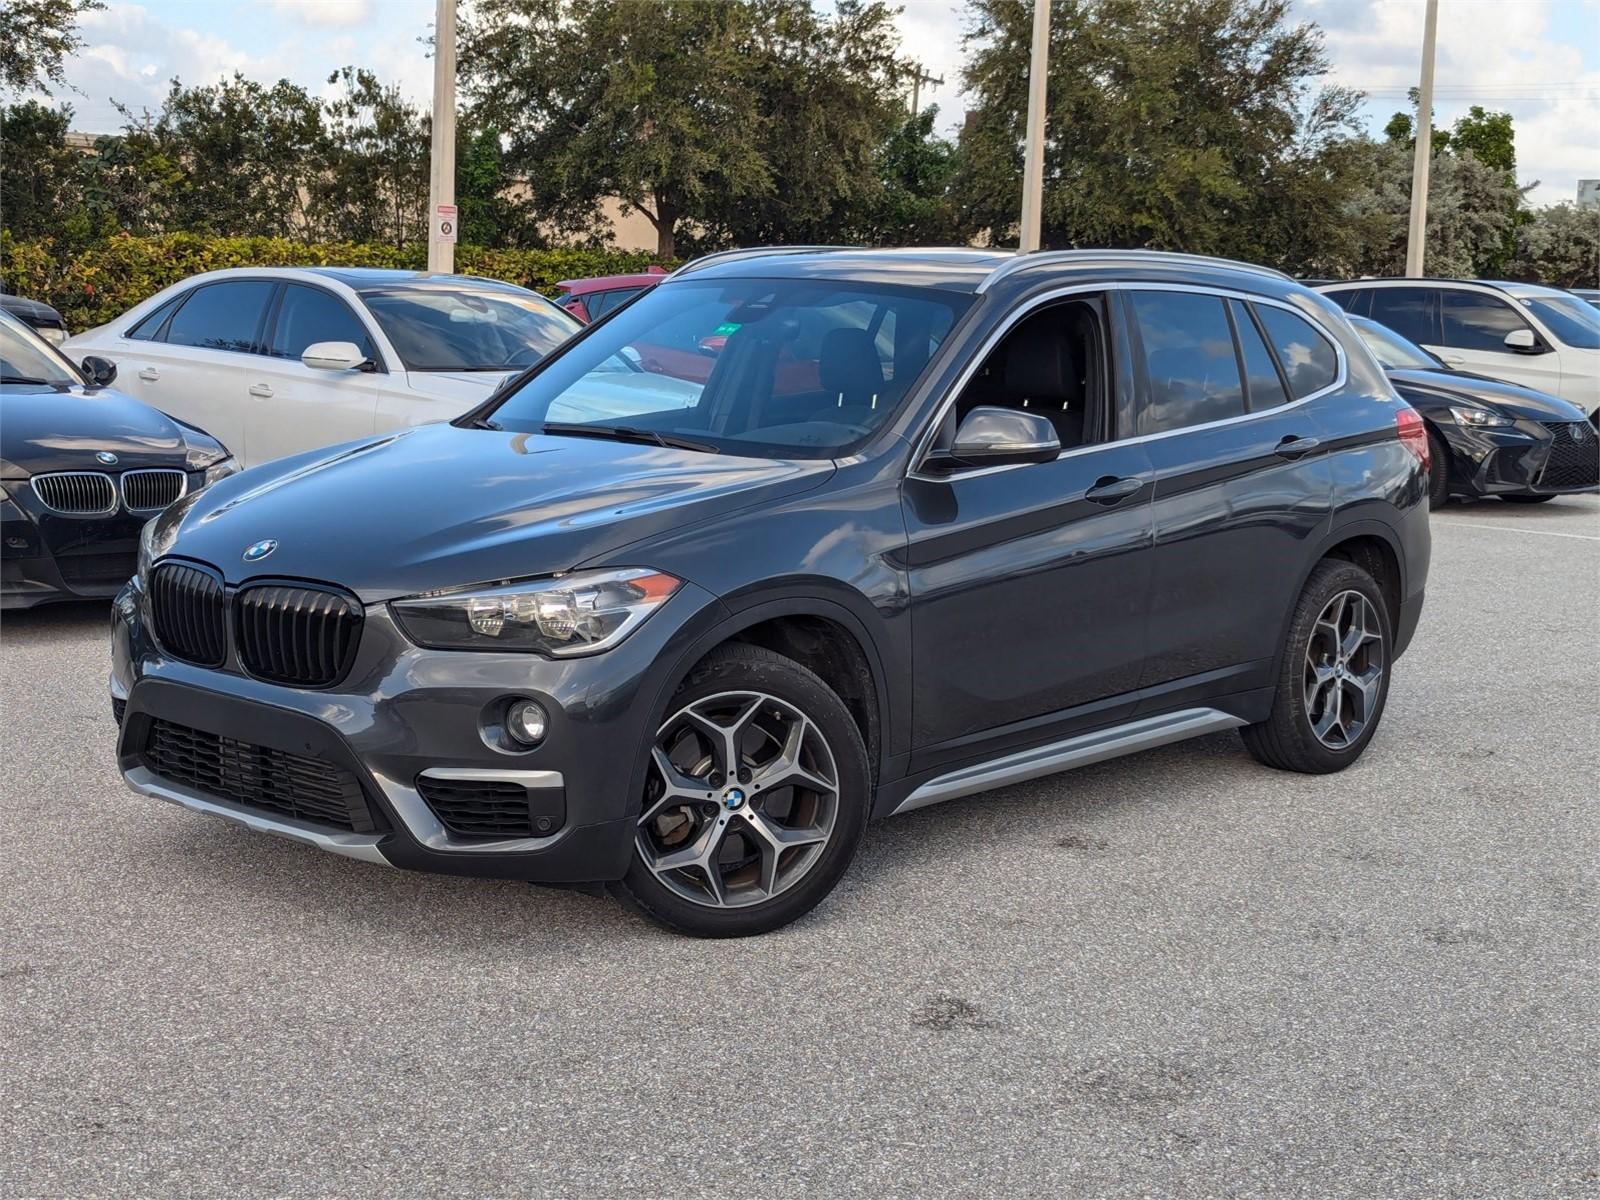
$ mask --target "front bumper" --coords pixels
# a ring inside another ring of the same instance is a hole
[[[20,609],[55,600],[102,599],[113,597],[135,571],[139,533],[147,516],[119,512],[101,517],[62,516],[46,511],[18,488],[19,495],[0,501],[0,609]]]
[[[417,648],[401,635],[382,606],[369,607],[356,660],[345,681],[332,690],[294,690],[230,671],[199,668],[167,657],[150,633],[143,593],[135,581],[113,604],[111,694],[122,712],[118,754],[123,777],[134,791],[354,858],[416,870],[555,883],[601,882],[622,877],[632,852],[634,816],[643,793],[647,750],[678,648],[716,615],[716,601],[688,584],[620,646],[594,657],[555,661],[533,655],[439,651]],[[373,820],[351,830],[299,819],[202,790],[158,773],[146,748],[158,720],[319,763],[354,775]],[[556,799],[562,822],[540,837],[464,837],[448,828],[422,795],[423,777],[522,782],[535,794]],[[483,735],[487,716],[511,696],[536,698],[550,714],[550,731],[540,746],[515,753],[495,746]]]
[[[1490,496],[1504,494],[1581,494],[1600,490],[1600,443],[1590,427],[1579,444],[1572,441],[1571,427],[1588,422],[1548,424],[1530,420],[1520,420],[1510,427],[1473,427],[1450,421],[1435,422],[1448,450],[1451,492]]]

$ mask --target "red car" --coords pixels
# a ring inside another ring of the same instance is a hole
[[[557,285],[562,289],[555,302],[582,322],[589,323],[598,319],[642,291],[660,282],[669,273],[661,266],[652,266],[645,273],[614,275],[587,279],[562,281]]]

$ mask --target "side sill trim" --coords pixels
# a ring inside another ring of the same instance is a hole
[[[901,813],[1046,775],[1246,724],[1242,719],[1212,708],[1194,708],[1145,718],[1014,753],[938,776],[917,788],[892,811]]]
[[[132,767],[123,774],[131,789],[140,794],[168,801],[200,813],[225,819],[257,831],[284,837],[314,846],[322,850],[381,865],[391,865],[378,847],[381,835],[350,833],[331,833],[310,828],[291,821],[275,819],[217,802],[185,787],[160,779],[143,767]]]

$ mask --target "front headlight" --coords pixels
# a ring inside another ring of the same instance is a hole
[[[1450,411],[1459,424],[1476,427],[1502,427],[1514,424],[1513,420],[1481,409],[1451,406]]]
[[[228,457],[214,463],[206,468],[204,478],[201,487],[205,488],[222,479],[239,472],[240,466],[235,459]]]
[[[136,577],[142,586],[147,584],[150,571],[156,556],[155,547],[155,529],[159,516],[146,521],[142,528],[139,541],[136,569]]]
[[[556,578],[394,601],[390,609],[408,637],[421,646],[443,649],[533,651],[561,658],[597,652],[618,644],[676,591],[681,581],[665,573],[644,569],[584,571]]]
[[[207,434],[192,427],[180,424],[180,429],[185,445],[186,453],[185,464],[186,470],[193,472],[205,470],[229,458],[229,452],[221,443]]]

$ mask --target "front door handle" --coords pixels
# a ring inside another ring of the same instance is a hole
[[[159,371],[153,367],[145,366],[138,371],[138,377],[142,380],[148,382],[156,382],[160,379]]]
[[[263,398],[269,398],[273,396],[273,391],[271,387],[263,383],[258,383],[250,386],[248,390],[250,395]]]
[[[1108,506],[1116,504],[1140,492],[1144,486],[1144,481],[1135,477],[1103,477],[1087,490],[1084,497],[1093,502]]]
[[[1283,459],[1294,460],[1300,459],[1320,446],[1320,439],[1312,437],[1299,437],[1291,435],[1286,437],[1279,442],[1275,449],[1275,454]]]

